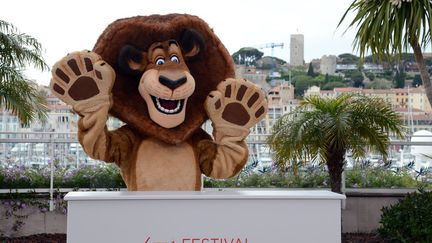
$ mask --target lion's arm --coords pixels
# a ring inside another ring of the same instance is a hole
[[[78,138],[84,150],[91,158],[108,162],[113,162],[120,164],[124,161],[128,161],[137,138],[135,134],[130,130],[128,126],[124,126],[114,131],[108,131],[106,124],[108,117],[108,112],[109,106],[103,105],[97,105],[80,112],[79,111],[80,117],[78,124]]]
[[[218,135],[218,131],[214,131],[215,139],[214,141],[209,135],[205,136],[201,136],[201,140],[197,143],[198,157],[202,173],[210,177],[223,179],[232,177],[239,173],[246,163],[248,158],[248,149],[244,139],[246,135],[239,131],[231,131],[238,134],[235,136],[224,136],[222,133]],[[201,133],[205,133],[203,130]]]

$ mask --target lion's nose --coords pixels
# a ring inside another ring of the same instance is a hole
[[[165,76],[161,75],[159,78],[159,82],[165,86],[173,90],[185,83],[186,83],[187,79],[185,76],[182,77],[176,80],[173,80]]]

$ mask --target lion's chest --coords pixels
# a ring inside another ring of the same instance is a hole
[[[192,146],[185,142],[177,145],[171,145],[152,138],[144,140],[140,145],[137,153],[136,168],[136,181],[138,190],[196,190],[197,183],[200,183],[201,174],[194,153]]]

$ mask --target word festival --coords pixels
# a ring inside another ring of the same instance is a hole
[[[196,237],[198,238],[187,238],[185,237],[180,239],[180,241],[174,241],[176,240],[168,241],[157,241],[157,243],[243,243],[248,243],[248,238],[215,238],[217,237],[211,238],[205,238],[207,237],[202,238]],[[144,243],[156,243],[156,242],[151,241],[151,237],[148,237],[145,241]]]

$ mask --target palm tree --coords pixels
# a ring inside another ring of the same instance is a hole
[[[44,71],[49,69],[42,56],[42,46],[36,39],[28,35],[19,32],[15,26],[7,22],[0,20],[0,107],[4,108],[17,115],[20,120],[23,124],[28,125],[30,121],[36,118],[43,120],[46,118],[47,109],[45,97],[38,91],[37,86],[26,78],[23,72],[28,64],[39,70]]]
[[[368,97],[360,95],[349,94],[339,96],[335,98],[323,98],[316,96],[306,98],[302,100],[299,107],[291,113],[286,114],[277,120],[268,141],[275,154],[275,160],[278,168],[284,169],[301,161],[318,161],[326,164],[330,175],[331,189],[335,192],[341,192],[341,175],[343,171],[346,151],[351,151],[354,158],[364,157],[368,148],[378,151],[386,159],[389,142],[389,135],[394,134],[399,137],[403,137],[402,123],[397,114],[381,99]]]
[[[388,58],[396,54],[400,57],[401,53],[408,50],[409,46],[413,49],[416,61],[417,62],[429,102],[432,104],[432,89],[430,77],[422,54],[422,47],[424,48],[430,44],[432,30],[430,29],[432,25],[432,0],[354,0],[341,19],[337,27],[344,21],[350,11],[356,12],[355,16],[348,28],[356,26],[358,29],[355,37],[354,44],[359,50],[362,58],[368,50],[380,61],[384,58]]]

